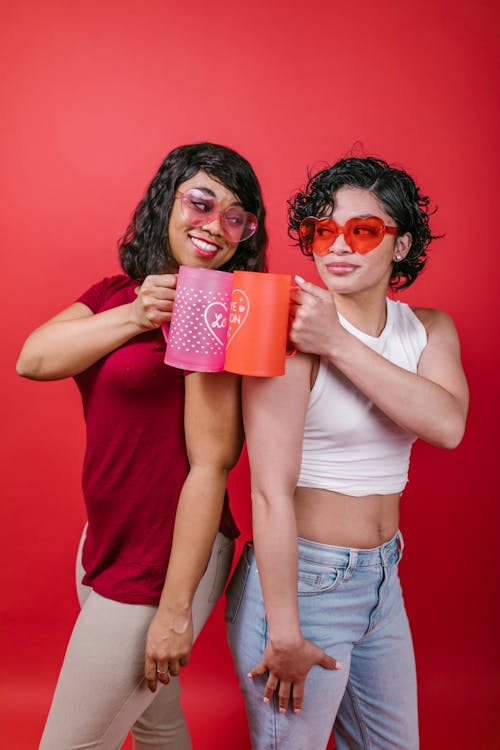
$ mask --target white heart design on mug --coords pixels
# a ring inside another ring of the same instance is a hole
[[[234,337],[244,324],[248,316],[250,308],[250,301],[246,293],[242,290],[238,288],[233,290],[232,294],[230,312],[230,321],[227,345],[228,347]]]
[[[205,324],[210,332],[220,345],[224,347],[226,340],[228,323],[227,316],[227,306],[225,303],[218,301],[214,301],[205,307],[204,316]],[[222,308],[222,310],[218,310],[215,308]],[[220,329],[220,334],[218,333],[218,329]]]

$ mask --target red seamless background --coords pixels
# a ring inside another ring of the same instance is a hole
[[[79,483],[85,431],[79,397],[72,381],[40,384],[16,377],[13,364],[27,332],[67,305],[96,279],[118,271],[116,243],[142,193],[167,151],[183,143],[209,139],[236,148],[252,162],[263,186],[269,219],[271,271],[299,273],[314,281],[313,266],[292,247],[286,233],[286,200],[304,182],[307,171],[355,150],[379,155],[408,169],[439,208],[432,227],[446,236],[432,247],[427,271],[402,300],[445,309],[455,318],[463,344],[463,358],[471,388],[471,409],[466,437],[458,449],[449,453],[417,442],[409,484],[403,498],[402,525],[407,547],[401,570],[417,655],[423,750],[496,750],[500,749],[497,549],[499,520],[498,501],[498,233],[498,10],[493,0],[358,1],[354,4],[329,0],[257,2],[241,7],[229,1],[175,3],[164,0],[122,1],[4,0],[0,6],[2,125],[0,192],[2,252],[2,438],[0,705],[0,745],[17,750],[36,748],[77,606],[72,565],[84,517]],[[249,748],[244,710],[226,645],[221,602],[195,646],[191,665],[184,671],[185,703],[195,750]],[[248,470],[245,455],[229,480],[233,507],[243,533],[238,546],[250,533]]]

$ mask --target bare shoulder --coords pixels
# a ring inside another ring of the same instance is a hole
[[[444,311],[434,308],[412,307],[411,309],[424,326],[429,337],[432,334],[452,336],[456,337],[457,333],[455,325],[451,316]]]

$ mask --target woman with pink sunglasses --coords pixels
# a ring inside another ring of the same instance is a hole
[[[248,161],[232,150],[209,142],[178,147],[166,157],[145,193],[119,246],[123,274],[107,277],[86,290],[75,302],[29,335],[16,365],[20,375],[40,381],[73,377],[82,395],[88,438],[83,471],[83,490],[88,520],[77,559],[77,583],[81,610],[70,639],[39,749],[68,750],[79,747],[115,750],[132,729],[135,750],[186,750],[192,746],[180,703],[179,671],[188,661],[193,642],[222,593],[230,570],[237,529],[229,510],[225,489],[228,473],[238,459],[243,441],[239,377],[228,373],[187,373],[164,364],[165,343],[160,326],[170,321],[179,265],[225,270],[264,270],[266,245],[265,214],[259,183]]]
[[[333,728],[337,749],[414,750],[419,746],[415,668],[412,641],[396,568],[404,548],[399,526],[399,502],[407,480],[411,446],[417,437],[441,448],[454,448],[463,437],[469,398],[455,326],[447,314],[436,310],[412,307],[388,298],[388,290],[410,286],[424,267],[427,248],[433,238],[429,226],[428,201],[408,174],[378,158],[346,158],[310,178],[305,190],[297,193],[289,205],[290,235],[297,239],[303,253],[312,256],[325,289],[297,277],[298,289],[293,295],[294,317],[289,337],[300,352],[289,361],[283,378],[243,380],[244,421],[252,478],[254,545],[247,545],[228,588],[226,615],[229,638],[247,707],[254,750],[325,750]]]

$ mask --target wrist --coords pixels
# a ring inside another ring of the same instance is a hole
[[[190,617],[192,613],[192,602],[187,600],[173,600],[165,598],[160,600],[160,603],[158,607],[158,614],[161,616],[183,616]]]
[[[186,632],[192,621],[192,610],[191,606],[183,605],[185,606],[174,607],[166,604],[165,606],[159,607],[156,616],[162,624],[162,626],[180,635]]]
[[[277,636],[270,635],[269,641],[275,651],[284,651],[300,647],[304,641],[304,637],[300,629],[288,632],[280,632]]]
[[[339,329],[334,336],[332,336],[329,342],[328,349],[326,356],[330,361],[334,362],[339,359],[349,346],[352,337],[339,323]]]
[[[136,301],[129,303],[129,309],[128,324],[135,329],[135,335],[145,332],[149,329],[148,325],[144,321],[139,314],[137,310]]]

